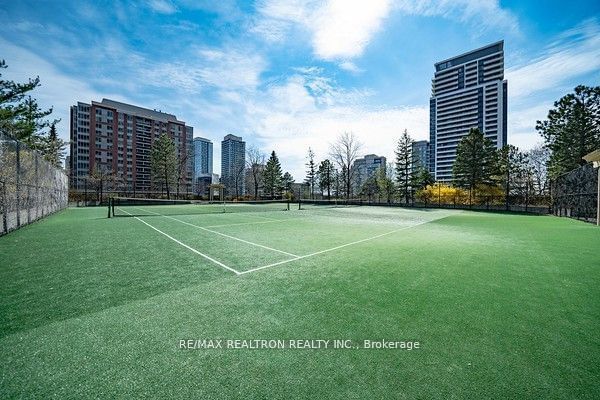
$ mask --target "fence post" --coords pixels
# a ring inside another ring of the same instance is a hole
[[[8,223],[7,219],[8,209],[5,183],[2,181],[0,181],[1,186],[0,199],[1,199],[0,203],[3,220],[2,222],[3,224],[3,228],[2,232],[3,234],[8,233]]]
[[[15,187],[16,201],[16,220],[17,228],[20,227],[20,175],[21,171],[20,166],[20,142],[15,140],[16,146],[16,183]]]
[[[36,200],[35,203],[36,204],[35,211],[35,219],[41,218],[44,214],[43,209],[40,216],[40,213],[37,205],[41,203],[39,195],[39,171],[38,160],[38,156],[36,153],[35,158],[35,186],[36,184],[35,191]]]
[[[30,184],[27,184],[27,199],[26,203],[27,213],[27,222],[28,224],[32,222],[31,219],[31,189]]]

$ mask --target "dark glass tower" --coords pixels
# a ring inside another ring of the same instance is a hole
[[[507,143],[507,82],[504,78],[504,42],[501,41],[437,63],[435,63],[435,76],[432,81],[432,96],[430,100],[430,168],[438,181],[450,181],[452,177],[452,168],[456,155],[456,148],[459,142],[468,132],[470,128],[477,127],[499,148]]]

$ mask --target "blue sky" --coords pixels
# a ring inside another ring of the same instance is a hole
[[[40,2],[0,0],[0,55],[10,67],[2,73],[9,79],[21,80],[39,75],[43,86],[34,94],[44,106],[54,106],[56,117],[62,118],[59,128],[62,137],[68,138],[68,110],[72,103],[110,98],[173,113],[195,128],[195,136],[209,137],[215,144],[214,172],[220,172],[220,142],[226,133],[237,134],[266,153],[274,149],[280,156],[284,169],[291,171],[297,181],[303,179],[305,158],[309,145],[320,159],[327,157],[328,145],[343,131],[353,131],[363,144],[363,151],[392,157],[395,142],[405,128],[416,139],[428,138],[428,103],[435,62],[499,40],[505,40],[505,72],[509,87],[509,142],[527,150],[540,140],[534,129],[536,119],[543,119],[553,102],[579,84],[598,85],[600,81],[600,1],[534,1],[452,0],[429,1],[341,0],[321,1],[299,0],[221,1],[188,0]]]

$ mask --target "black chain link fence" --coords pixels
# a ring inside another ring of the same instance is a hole
[[[470,197],[463,194],[454,196],[442,195],[438,197],[433,197],[427,201],[414,200],[407,203],[398,201],[396,198],[389,202],[382,201],[378,199],[335,199],[330,200],[318,199],[300,199],[301,203],[323,206],[378,206],[401,207],[428,208],[462,209],[469,210],[496,211],[522,212],[536,214],[549,214],[551,210],[550,203],[551,205],[550,197],[545,195],[510,195],[507,202],[506,196],[488,196],[474,195]]]
[[[67,207],[68,197],[68,178],[62,169],[55,167],[49,163],[37,152],[30,149],[22,143],[0,132],[0,235],[28,224]]]
[[[598,168],[594,168],[592,164],[587,164],[560,176],[551,182],[551,188],[553,204],[553,213],[558,216],[564,216],[586,221],[591,222],[596,222],[598,187]]]

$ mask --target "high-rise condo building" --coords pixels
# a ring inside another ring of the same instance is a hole
[[[412,145],[412,170],[416,171],[422,168],[429,169],[429,142],[425,140],[419,141],[414,141]]]
[[[213,144],[211,140],[201,137],[197,137],[193,139],[194,145],[194,175],[193,180],[195,188],[194,192],[200,195],[205,195],[210,184],[214,183],[213,170]]]
[[[435,64],[435,73],[432,83],[432,96],[430,100],[430,159],[429,166],[437,181],[448,181],[452,180],[452,167],[456,157],[456,146],[472,127],[477,127],[499,148],[507,143],[507,82],[504,78],[504,42],[500,41],[492,44],[440,62]]]
[[[199,137],[193,138],[194,146],[194,178],[198,177],[202,175],[213,174],[213,144],[211,140],[205,138]]]
[[[221,143],[221,181],[224,186],[224,192],[226,196],[242,196],[245,192],[245,142],[240,137],[229,134],[226,135]]]
[[[162,133],[166,133],[174,141],[178,160],[179,182],[175,182],[181,192],[191,192],[193,169],[193,128],[181,121],[174,115],[107,99],[103,99],[100,103],[92,100],[91,104],[79,102],[71,107],[70,124],[71,153],[70,166],[71,188],[77,190],[88,188],[89,177],[94,174],[104,176],[107,186],[104,190],[111,190],[126,194],[160,192],[161,188],[153,185],[150,161],[152,144]]]

